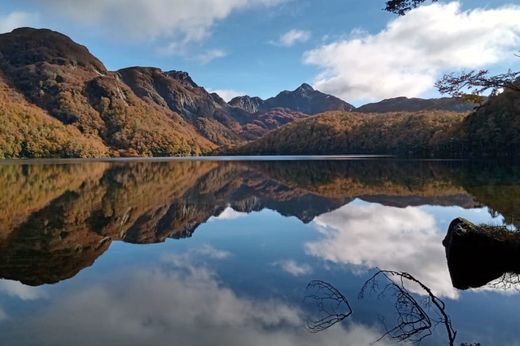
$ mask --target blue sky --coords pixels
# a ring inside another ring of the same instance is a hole
[[[355,104],[396,96],[436,96],[432,83],[444,72],[463,69],[488,68],[498,71],[518,67],[518,59],[514,59],[514,52],[520,50],[520,13],[520,7],[503,0],[466,0],[460,3],[443,2],[439,5],[427,6],[402,18],[382,11],[385,0],[330,0],[324,1],[268,0],[93,0],[86,2],[67,0],[3,0],[0,6],[0,32],[6,32],[18,26],[47,27],[64,33],[86,46],[112,70],[137,65],[189,71],[196,82],[210,90],[218,90],[227,98],[236,93],[246,93],[253,96],[270,97],[285,89],[294,89],[304,81]]]

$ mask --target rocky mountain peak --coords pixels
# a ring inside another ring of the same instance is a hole
[[[165,73],[167,75],[174,79],[175,79],[182,82],[186,85],[196,88],[199,87],[192,79],[190,75],[187,72],[181,71],[172,70]]]
[[[303,83],[302,85],[295,90],[295,92],[303,93],[315,91],[315,89],[310,85],[306,83]]]
[[[250,113],[257,113],[262,107],[264,102],[265,101],[258,97],[252,97],[245,95],[247,96],[242,96],[233,98],[229,103],[232,107],[235,107],[240,108]]]
[[[18,68],[36,64],[45,63],[60,66],[65,66],[70,65],[84,68],[91,71],[102,74],[107,74],[107,69],[98,59],[92,55],[86,47],[78,44],[65,35],[48,29],[37,29],[25,27],[13,30],[12,33],[0,34],[0,54],[4,68],[13,71]]]

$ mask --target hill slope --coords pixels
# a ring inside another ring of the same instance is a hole
[[[390,154],[422,156],[459,150],[452,139],[459,132],[466,114],[462,113],[437,112],[368,114],[349,112],[331,112],[297,121],[276,130],[258,140],[231,150],[236,154],[264,154],[316,155],[325,154]]]
[[[473,156],[488,156],[492,157],[511,156],[520,156],[520,92],[509,90],[506,91],[496,96],[489,99],[486,103],[465,119],[462,132],[459,136],[463,139],[464,146],[467,153]]]
[[[386,99],[376,103],[367,104],[356,109],[357,112],[370,113],[402,112],[434,111],[435,110],[442,111],[465,112],[473,111],[478,105],[459,98],[442,98],[426,99],[416,98],[398,97],[396,98]]]
[[[93,157],[108,156],[109,149],[98,138],[84,135],[76,128],[65,124],[50,116],[42,109],[27,102],[24,97],[7,84],[0,74],[0,117],[2,126],[0,126],[0,159],[6,158],[25,157]]]

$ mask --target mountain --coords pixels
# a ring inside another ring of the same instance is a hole
[[[416,98],[398,97],[396,98],[386,99],[376,103],[367,104],[356,109],[357,112],[368,113],[404,112],[433,111],[437,110],[440,111],[465,112],[473,111],[478,105],[459,98],[442,98],[426,99]]]
[[[353,111],[355,107],[340,99],[331,95],[325,94],[312,88],[309,84],[304,83],[294,91],[283,91],[276,96],[265,100],[255,97],[244,96],[234,98],[228,103],[233,107],[242,109],[251,113],[265,112],[275,108],[284,108],[310,115],[331,111]]]
[[[354,113],[355,108],[342,100],[313,89],[309,84],[303,84],[294,91],[285,91],[267,100],[246,96],[236,98],[227,103],[217,94],[208,92],[183,71],[165,71],[151,67],[131,67],[111,72],[86,48],[60,33],[45,29],[19,28],[0,37],[0,158],[140,156],[171,156],[208,154],[217,150],[221,153],[321,154],[372,153],[430,156],[495,156],[518,155],[520,124],[519,93],[510,90],[491,98],[468,115],[473,106],[458,99],[418,99],[396,98],[361,107]],[[316,118],[308,116],[326,112]]]
[[[231,145],[259,138],[271,130],[294,120],[304,117],[304,114],[287,109],[277,108],[255,114],[237,107],[233,107],[228,104],[218,95],[214,93],[208,93],[204,88],[197,85],[186,72],[178,71],[163,72],[161,69],[149,67],[132,67],[117,71],[118,75],[123,82],[131,88],[134,93],[144,101],[155,107],[178,113],[185,121],[196,129],[199,134],[217,145]]]
[[[129,87],[122,82],[116,73],[111,72],[83,46],[79,45],[66,36],[59,33],[44,29],[21,28],[7,34],[0,35],[0,71],[4,76],[6,84],[13,87],[28,101],[65,125],[75,127],[85,137],[110,149],[110,155],[135,155],[154,156],[199,154],[213,149],[217,146],[200,135],[175,112],[153,107],[136,96]],[[27,157],[40,157],[40,152],[29,149],[22,154]],[[15,109],[4,109],[8,117],[16,117]],[[87,156],[100,156],[97,152]],[[27,147],[27,143],[23,142],[19,145]],[[72,136],[65,139],[73,141]],[[49,129],[41,129],[43,133]]]
[[[232,146],[259,138],[274,129],[307,115],[299,111],[295,101],[282,103],[291,107],[279,106],[280,102],[269,102],[273,104],[259,113],[253,104],[263,100],[253,99],[249,107],[235,107],[226,103],[218,94],[210,93],[193,81],[187,72],[179,71],[165,71],[151,67],[131,67],[111,72],[86,48],[60,33],[45,29],[20,28],[0,36],[0,97],[5,100],[0,106],[1,115],[7,125],[0,130],[0,157],[69,157],[197,155],[210,152],[219,146]],[[301,99],[310,95],[320,102],[321,93],[303,88],[296,93]],[[329,107],[333,107],[335,101],[329,101]]]
[[[219,145],[235,143],[243,141],[240,133],[242,124],[247,122],[252,116],[248,113],[231,107],[217,99],[203,88],[198,86],[187,73],[178,71],[164,72],[157,68],[132,67],[117,71],[118,77],[140,98],[147,103],[157,108],[177,113],[188,123],[197,130],[200,135]]]
[[[241,96],[233,98],[229,103],[232,106],[246,111],[250,113],[257,113],[262,110],[265,102],[265,101],[258,97],[252,97],[245,95],[247,96]]]
[[[520,91],[507,89],[500,94],[488,98],[485,103],[471,112],[460,113],[436,110],[431,111],[383,113],[331,112],[294,122],[273,131],[258,140],[231,149],[231,153],[240,154],[388,154],[404,156],[437,157],[491,157],[495,158],[506,157],[518,157],[520,144]]]

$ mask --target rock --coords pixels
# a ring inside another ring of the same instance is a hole
[[[520,273],[520,236],[501,227],[477,226],[462,218],[457,218],[450,224],[447,235],[443,241],[445,248],[451,278],[454,287],[461,289],[477,288],[483,286],[507,273]]]

